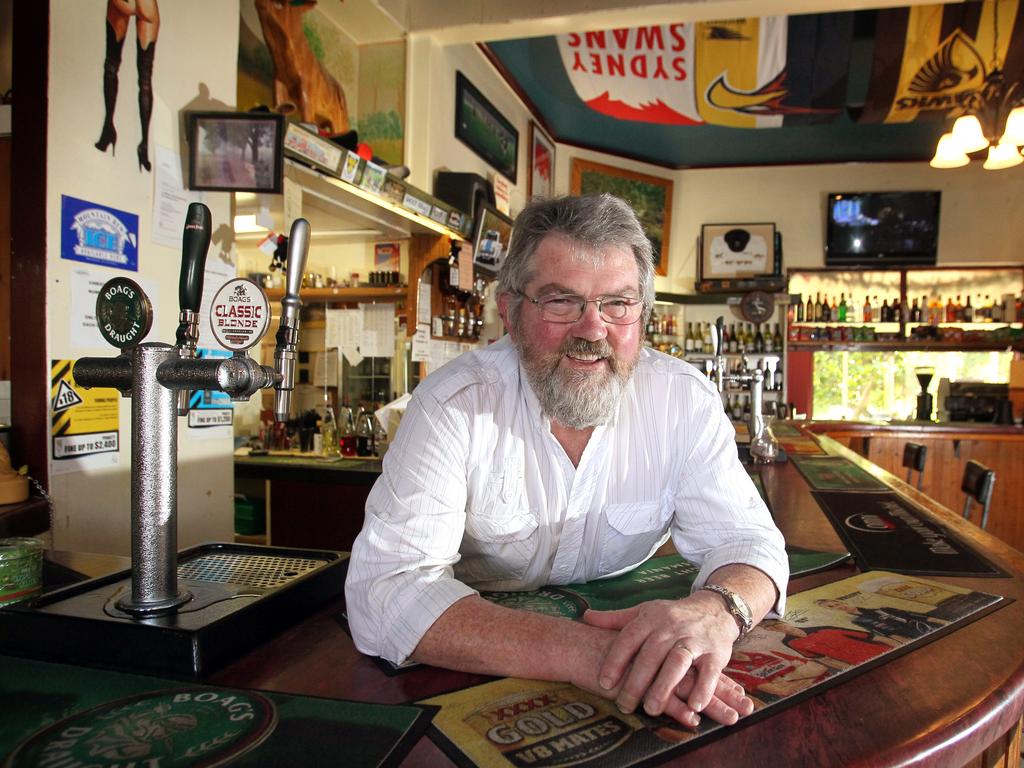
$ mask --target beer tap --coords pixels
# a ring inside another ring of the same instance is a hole
[[[172,612],[193,599],[189,592],[177,588],[177,440],[179,395],[195,389],[221,390],[236,400],[246,399],[262,388],[276,387],[283,400],[283,414],[276,408],[278,418],[287,419],[290,393],[294,386],[294,362],[298,340],[299,289],[309,242],[309,223],[298,218],[293,225],[288,260],[288,292],[283,301],[282,333],[278,334],[277,368],[257,364],[245,352],[261,340],[270,322],[269,304],[261,288],[249,279],[236,278],[223,285],[212,300],[211,326],[219,344],[235,353],[228,359],[194,359],[199,333],[196,315],[202,291],[206,250],[210,239],[210,212],[205,206],[196,202],[189,207],[185,226],[179,296],[182,308],[176,346],[157,342],[141,343],[152,323],[152,309],[147,297],[133,281],[117,276],[102,287],[97,300],[96,316],[102,337],[121,351],[116,358],[81,358],[74,366],[74,379],[84,387],[115,387],[132,400],[131,454],[132,570],[130,594],[116,596],[104,610],[140,619]]]
[[[299,324],[299,311],[302,305],[299,296],[310,234],[309,223],[303,219],[296,219],[292,225],[288,243],[286,274],[286,291],[282,301],[282,312],[279,328],[276,335],[275,370],[281,380],[275,385],[275,418],[279,421],[287,421],[291,403],[291,395],[294,388]]]
[[[730,373],[726,370],[727,362],[723,349],[724,329],[724,317],[719,316],[711,330],[714,353],[714,363],[713,376],[719,393],[723,392],[725,383],[729,381],[748,386],[751,400],[750,415],[748,426],[750,437],[750,453],[755,463],[769,463],[776,457],[778,448],[767,431],[763,413],[763,395],[764,373],[759,367],[755,367],[744,373]]]
[[[199,330],[199,312],[206,259],[211,237],[211,219],[209,209],[201,203],[191,203],[187,212],[183,235],[181,270],[179,284],[179,324],[176,335],[179,358],[187,360],[196,358]],[[178,392],[177,411],[179,416],[187,416],[189,408],[189,390],[183,389]]]

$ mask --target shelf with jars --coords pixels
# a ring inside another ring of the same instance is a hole
[[[906,268],[902,270],[838,272],[831,270],[799,270],[790,272],[790,291],[801,299],[791,305],[786,345],[792,350],[871,351],[904,350],[1024,350],[1024,267],[990,267]]]

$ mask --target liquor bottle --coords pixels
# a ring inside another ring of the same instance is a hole
[[[953,301],[952,294],[948,300],[945,311],[945,322],[956,322],[956,306]]]
[[[814,305],[809,294],[808,297],[804,313],[804,322],[815,322]]]
[[[783,348],[783,340],[780,331],[780,324],[776,323],[774,326],[773,341],[773,347],[776,352],[782,352]]]
[[[689,354],[693,352],[692,322],[687,322],[685,330],[684,347],[684,353]]]
[[[357,450],[355,425],[351,408],[345,399],[338,413],[338,427],[340,447],[342,455],[350,457],[356,455]]]
[[[997,296],[992,305],[989,312],[991,320],[994,322],[1002,322],[1005,316],[1003,307]]]
[[[845,298],[845,293],[841,293],[841,297],[840,302],[838,308],[838,318],[837,318],[839,322],[847,322],[847,313],[848,307]]]
[[[326,412],[321,421],[321,455],[325,458],[338,458],[341,456],[339,435],[336,421],[332,406],[327,402],[325,408]]]
[[[814,322],[821,322],[823,318],[823,308],[822,303],[820,297],[820,293],[817,293],[814,305]]]
[[[756,327],[756,333],[754,339],[754,353],[764,353],[765,349],[765,340],[762,334],[760,323]]]
[[[729,342],[727,352],[730,353],[737,353],[739,348],[739,343],[735,324],[731,324],[730,327]]]
[[[742,417],[745,421],[749,420],[751,409],[749,395],[743,395],[743,404]]]
[[[781,359],[776,366],[774,385],[774,389],[781,392],[783,388],[783,363]]]
[[[974,321],[974,308],[972,307],[970,294],[967,293],[966,302],[962,309],[962,317],[963,321],[969,323]]]
[[[912,304],[910,312],[910,322],[915,323],[920,322],[920,311],[917,298],[912,299]]]
[[[881,322],[881,306],[877,295],[874,295],[872,302],[872,322]]]
[[[891,322],[891,311],[889,307],[887,299],[883,299],[883,302],[880,311],[880,322]]]
[[[794,321],[797,323],[802,323],[804,320],[804,306],[802,302],[798,302],[795,306],[795,314]]]
[[[822,314],[821,321],[827,323],[832,320],[832,312],[827,295],[822,305]]]
[[[733,398],[731,409],[732,407],[731,415],[733,421],[739,421],[742,419],[743,413],[742,405],[739,394]]]
[[[865,295],[865,302],[862,309],[862,321],[866,323],[871,322],[872,318],[872,308],[869,296]]]
[[[658,318],[653,308],[652,309],[645,328],[645,334],[649,343],[653,344],[658,331]]]

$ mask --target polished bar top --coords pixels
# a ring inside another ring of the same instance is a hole
[[[790,707],[677,758],[671,765],[763,766],[767,764],[897,766],[919,761],[943,766],[965,764],[1001,738],[1021,720],[1024,701],[1024,556],[951,513],[894,477],[825,436],[816,438],[830,454],[842,455],[919,503],[929,514],[1009,572],[1011,578],[933,578],[1013,598],[1015,602],[944,637]],[[210,677],[210,683],[387,703],[404,703],[487,680],[483,677],[425,667],[389,677],[372,660],[357,653],[337,618],[344,607],[338,601]],[[791,545],[827,551],[845,551],[842,543],[810,495],[807,484],[791,462],[759,468],[777,522]],[[404,764],[430,766],[452,764],[428,738],[422,738]],[[847,565],[792,581],[791,593],[853,575],[856,567]]]
[[[996,439],[1024,440],[1024,425],[1001,425],[985,422],[960,421],[882,420],[814,420],[803,422],[787,422],[805,426],[807,430],[815,434],[842,433],[850,432],[859,434],[874,433],[878,434],[893,433],[916,433],[934,435],[949,433],[956,435],[966,434],[990,437]]]

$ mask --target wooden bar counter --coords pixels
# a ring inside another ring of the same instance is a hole
[[[1014,598],[1013,603],[958,630],[751,725],[735,728],[733,732],[673,760],[667,765],[730,766],[804,765],[809,766],[1020,766],[1020,729],[1024,700],[1024,556],[831,439],[817,437],[827,453],[845,456],[924,507],[931,515],[1012,575],[1008,578],[932,578]],[[488,679],[426,667],[387,677],[372,660],[359,654],[336,618],[343,606],[338,602],[211,676],[210,683],[387,703],[410,702]],[[761,467],[761,476],[778,523],[792,545],[828,551],[844,551],[843,545],[809,493],[807,483],[790,462]],[[419,766],[451,765],[449,758],[424,736],[403,764]],[[792,581],[791,593],[855,574],[851,564]]]

